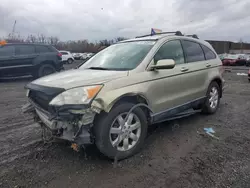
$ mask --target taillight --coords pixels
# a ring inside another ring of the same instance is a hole
[[[248,74],[250,74],[250,70],[249,68]]]
[[[62,59],[62,55],[59,51],[57,54],[57,57],[60,62]]]

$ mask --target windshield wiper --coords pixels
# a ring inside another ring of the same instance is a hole
[[[87,69],[100,70],[110,70],[108,68],[98,67],[90,67]]]

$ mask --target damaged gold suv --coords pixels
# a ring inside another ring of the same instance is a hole
[[[26,86],[29,103],[23,107],[23,111],[32,113],[43,129],[49,130],[52,136],[70,141],[76,145],[95,144],[102,153],[108,157],[122,159],[137,153],[143,145],[148,126],[181,115],[187,110],[194,109],[209,114],[215,113],[219,105],[222,94],[224,83],[222,76],[222,63],[210,44],[195,37],[184,36],[179,32],[167,32],[151,36],[143,36],[117,43],[99,52],[84,64],[75,69],[54,74],[35,80]]]

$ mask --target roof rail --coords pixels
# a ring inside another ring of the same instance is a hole
[[[197,35],[195,34],[191,35],[184,35],[186,36],[194,38],[199,39]]]
[[[178,36],[183,36],[183,35],[180,31],[176,31],[174,32],[164,32],[152,34],[139,36],[135,37],[136,38],[140,38],[144,37],[157,35],[168,34],[174,34]]]

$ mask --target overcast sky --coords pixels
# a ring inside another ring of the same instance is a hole
[[[16,31],[22,36],[27,36],[27,34],[44,34],[47,36],[57,36],[63,41],[69,40],[88,39],[92,41],[108,38],[109,39],[120,36],[131,37],[150,33],[151,28],[158,28],[167,31],[174,31],[179,30],[185,33],[190,34],[196,33],[200,37],[204,39],[209,39],[228,40],[235,41],[241,38],[245,41],[250,42],[250,0],[150,0],[57,0],[0,0],[0,37],[5,36],[12,31],[13,24],[16,19]]]

